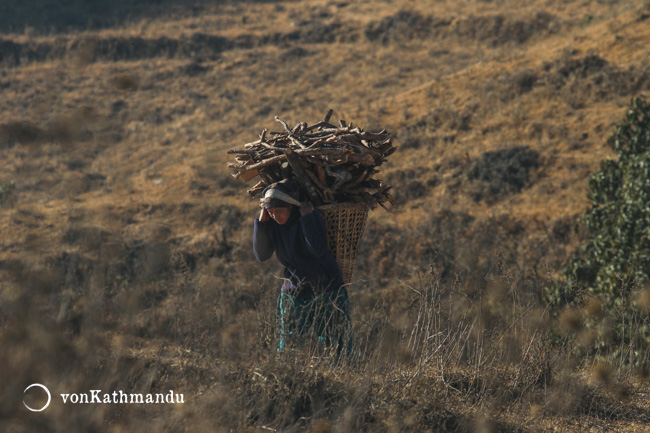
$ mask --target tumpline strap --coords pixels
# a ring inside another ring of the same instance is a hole
[[[279,190],[280,189],[271,188],[266,191],[264,196],[264,200],[271,198],[275,198],[296,206],[301,206],[300,202],[291,196]]]

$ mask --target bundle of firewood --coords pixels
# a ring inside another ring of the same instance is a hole
[[[349,202],[363,202],[373,209],[379,205],[387,209],[386,203],[394,204],[393,199],[389,193],[391,187],[372,177],[379,172],[377,168],[397,149],[392,144],[387,130],[371,133],[340,120],[338,127],[329,123],[333,111],[329,110],[324,120],[309,126],[302,121],[292,128],[276,116],[275,120],[281,124],[284,130],[280,132],[270,132],[265,128],[257,140],[227,152],[235,155],[236,163],[228,163],[228,167],[234,170],[232,175],[247,182],[259,176],[261,180],[247,191],[254,198],[268,185],[286,178],[293,179],[315,205]]]

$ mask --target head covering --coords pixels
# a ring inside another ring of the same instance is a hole
[[[297,197],[299,197],[299,193],[296,187],[288,178],[270,185],[263,190],[262,205],[266,208],[291,207],[291,205],[300,206],[301,204]]]

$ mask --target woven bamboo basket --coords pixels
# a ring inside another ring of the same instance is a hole
[[[350,283],[354,269],[357,251],[361,239],[366,226],[369,208],[365,204],[350,202],[319,206],[317,209],[321,212],[325,220],[329,247],[332,254],[340,266],[345,284]]]

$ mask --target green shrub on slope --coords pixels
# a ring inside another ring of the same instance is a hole
[[[606,332],[599,332],[593,348],[625,358],[635,363],[642,362],[650,345],[650,328],[647,323],[647,317],[636,301],[638,292],[650,283],[650,104],[644,98],[634,98],[624,118],[607,142],[616,152],[617,159],[603,161],[599,171],[593,174],[589,182],[587,196],[591,204],[580,220],[586,231],[588,239],[582,246],[580,255],[572,259],[564,270],[565,281],[547,290],[546,295],[557,311],[568,305],[581,305],[588,299],[597,299],[602,306],[596,314],[585,313],[587,323],[593,329]]]

